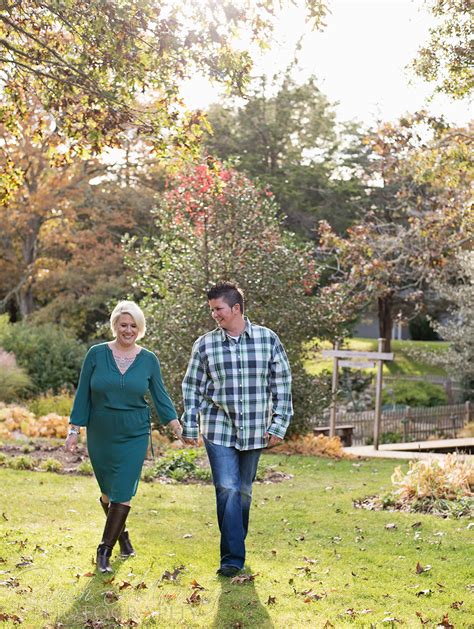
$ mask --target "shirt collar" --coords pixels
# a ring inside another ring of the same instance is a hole
[[[245,328],[242,334],[245,334],[252,338],[252,325],[248,317],[244,316],[245,324]],[[222,328],[218,328],[222,338],[222,341],[225,341],[228,337],[229,336],[227,332],[223,329]]]

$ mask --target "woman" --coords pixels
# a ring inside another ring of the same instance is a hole
[[[102,495],[100,501],[106,516],[106,522],[101,541],[97,549],[96,567],[102,572],[112,572],[109,561],[113,547],[118,539],[123,557],[135,555],[125,524],[130,508],[131,498],[135,495],[147,449],[151,430],[150,411],[144,397],[149,390],[161,423],[169,425],[177,437],[181,438],[181,427],[173,404],[163,384],[159,361],[154,353],[135,343],[145,335],[146,326],[143,311],[132,301],[120,301],[110,316],[110,325],[115,341],[95,345],[90,348],[85,358],[70,418],[70,427],[66,441],[66,449],[75,451],[81,426],[87,426],[87,445],[90,458]]]

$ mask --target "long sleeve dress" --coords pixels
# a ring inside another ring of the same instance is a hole
[[[149,390],[161,424],[166,424],[177,417],[176,411],[163,383],[159,361],[154,353],[142,348],[129,368],[122,374],[117,366],[111,349],[107,342],[90,347],[85,358],[70,418],[71,424],[87,427],[87,446],[92,466],[102,493],[106,494],[112,502],[127,502],[135,495],[147,449],[151,426],[150,409],[144,397]]]

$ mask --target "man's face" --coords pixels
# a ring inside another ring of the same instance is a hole
[[[220,327],[224,329],[232,329],[237,320],[240,320],[241,316],[240,310],[240,306],[237,304],[231,307],[227,304],[223,298],[218,298],[209,300],[209,304],[211,315],[218,325]]]

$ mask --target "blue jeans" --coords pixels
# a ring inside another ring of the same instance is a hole
[[[245,561],[245,539],[247,534],[252,493],[252,484],[255,479],[259,459],[262,450],[258,449],[246,451],[240,451],[233,447],[227,447],[215,444],[204,438],[205,445],[210,463],[216,494],[217,514],[221,538],[220,546],[221,566],[230,565],[242,569]]]

